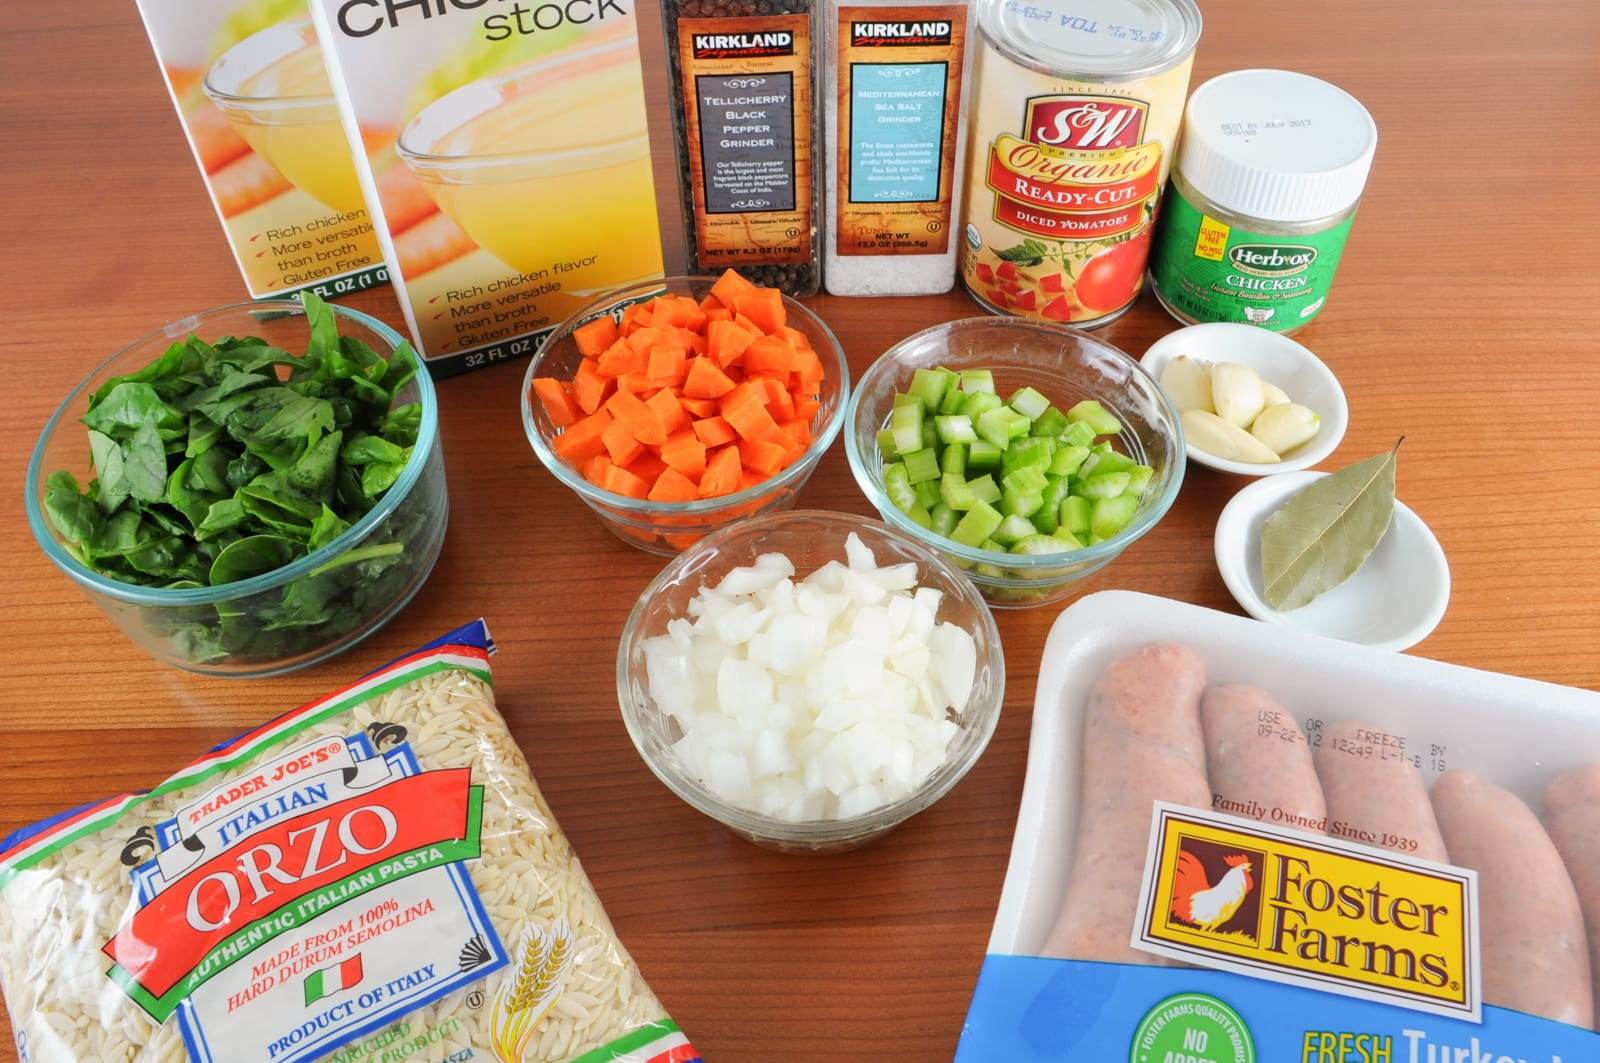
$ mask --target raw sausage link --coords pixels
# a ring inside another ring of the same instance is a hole
[[[1545,820],[1551,838],[1562,857],[1576,889],[1589,933],[1591,978],[1600,973],[1600,763],[1555,778],[1544,795]],[[1600,979],[1596,979],[1595,1017],[1600,1020]]]
[[[1215,809],[1269,823],[1320,833],[1326,830],[1327,808],[1307,741],[1295,718],[1266,691],[1244,684],[1226,684],[1207,691],[1200,708],[1206,746],[1206,769]]]
[[[1327,805],[1328,834],[1442,863],[1448,859],[1420,771],[1384,740],[1387,732],[1373,725],[1356,722],[1343,722],[1327,725],[1315,754],[1315,764]]]
[[[1484,1002],[1586,1027],[1593,1023],[1593,1003],[1588,945],[1577,893],[1559,854],[1534,813],[1517,796],[1468,772],[1451,770],[1437,779],[1432,794],[1435,813],[1453,863],[1478,872]]]
[[[1206,682],[1205,665],[1194,651],[1176,645],[1153,643],[1114,660],[1092,690],[1084,723],[1078,836],[1067,892],[1057,921],[1042,950],[1047,956],[1143,964],[1164,962],[1129,947],[1146,858],[1153,802],[1163,800],[1200,809],[1210,806],[1198,705]]]

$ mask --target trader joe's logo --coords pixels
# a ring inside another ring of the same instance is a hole
[[[1294,275],[1305,271],[1317,258],[1317,248],[1304,245],[1241,244],[1228,249],[1228,257],[1233,266],[1241,272],[1260,277],[1277,277]]]
[[[1476,878],[1471,870],[1436,866],[1385,851],[1216,813],[1158,803],[1154,814],[1139,917],[1130,942],[1134,948],[1190,963],[1452,1017],[1481,1021]]]

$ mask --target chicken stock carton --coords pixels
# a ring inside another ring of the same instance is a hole
[[[1139,1063],[1568,1063],[1600,1059],[1595,990],[1600,972],[1600,695],[1353,646],[1145,595],[1105,591],[1066,609],[1048,639],[1037,693],[1025,788],[999,911],[957,1052],[957,1063],[1093,1060]]]
[[[350,144],[359,146],[356,163],[414,342],[436,376],[531,354],[544,335],[603,291],[663,275],[634,0],[577,0],[489,3],[484,0],[312,0]]]
[[[138,5],[179,118],[251,297],[281,297],[305,288],[331,299],[386,282],[388,275],[338,111],[306,0],[138,0]]]

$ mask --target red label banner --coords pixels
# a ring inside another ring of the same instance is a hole
[[[1022,231],[1049,238],[1089,240],[1118,235],[1134,230],[1143,223],[1143,201],[1118,210],[1094,214],[1082,213],[1064,213],[1043,209],[999,196],[996,200],[994,217],[998,222]]]

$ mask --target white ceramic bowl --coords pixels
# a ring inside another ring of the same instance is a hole
[[[1253,368],[1265,379],[1283,390],[1292,401],[1310,408],[1322,417],[1318,435],[1274,464],[1245,463],[1217,457],[1188,443],[1187,456],[1192,461],[1220,471],[1243,476],[1268,476],[1299,472],[1317,465],[1334,452],[1344,435],[1350,418],[1345,395],[1335,375],[1314,353],[1293,339],[1250,324],[1224,322],[1188,326],[1171,332],[1149,347],[1140,363],[1157,380],[1170,361],[1181,355],[1211,363],[1233,362]]]
[[[1327,473],[1302,472],[1259,480],[1238,492],[1220,514],[1214,537],[1215,558],[1222,578],[1239,605],[1258,620],[1371,647],[1403,651],[1425,638],[1439,623],[1448,605],[1451,584],[1447,560],[1436,537],[1416,513],[1397,500],[1389,529],[1364,565],[1350,578],[1303,607],[1288,611],[1275,610],[1264,601],[1260,549],[1262,527],[1268,516],[1301,489]]]

